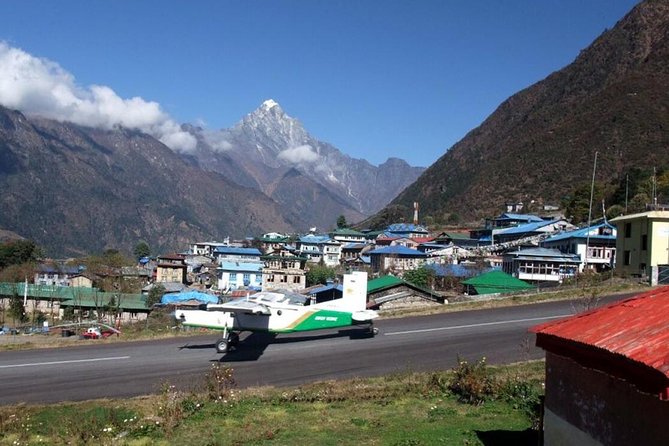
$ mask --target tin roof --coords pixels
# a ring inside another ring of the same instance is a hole
[[[486,294],[506,293],[531,289],[535,287],[502,271],[493,270],[461,282],[464,284],[469,285],[475,288],[477,293],[481,295]]]
[[[426,254],[415,249],[408,248],[404,246],[397,245],[393,246],[388,246],[370,251],[366,254],[370,255],[395,255],[409,257],[419,257],[423,258],[428,256]]]
[[[529,330],[537,334],[537,344],[540,345],[540,337],[550,337],[562,341],[566,341],[603,350],[611,354],[620,355],[636,363],[650,367],[662,373],[665,377],[669,379],[669,286],[646,292],[629,299],[564,319],[535,326]]]

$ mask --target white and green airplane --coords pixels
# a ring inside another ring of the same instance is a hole
[[[278,333],[301,332],[361,325],[373,336],[379,332],[373,325],[373,320],[379,315],[375,311],[366,309],[367,272],[354,272],[344,275],[343,292],[342,298],[314,304],[309,296],[285,291],[263,291],[247,297],[237,299],[221,304],[207,304],[206,310],[177,310],[176,316],[184,326],[199,327],[222,330],[224,335],[216,343],[217,353],[226,353],[230,347],[239,344],[239,333],[244,331]]]

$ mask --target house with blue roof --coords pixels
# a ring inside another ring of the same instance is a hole
[[[410,238],[417,238],[426,237],[430,234],[424,226],[416,224],[398,223],[389,225],[384,232],[387,237]]]
[[[503,271],[519,279],[534,283],[562,283],[565,279],[573,277],[578,272],[581,261],[580,256],[576,254],[562,253],[557,249],[540,248],[532,248],[513,250],[507,252],[503,254]]]
[[[470,238],[479,240],[490,243],[491,243],[493,237],[496,244],[498,240],[496,236],[502,229],[509,228],[525,225],[532,223],[540,223],[547,220],[532,214],[521,214],[506,212],[497,217],[486,219],[484,228],[475,229],[470,231]]]
[[[258,248],[247,248],[228,246],[221,246],[215,248],[213,252],[215,258],[218,263],[225,262],[246,262],[261,263],[261,256],[262,254]]]
[[[397,245],[392,246],[387,246],[370,251],[366,254],[370,257],[371,268],[374,273],[385,272],[394,272],[398,273],[404,271],[413,270],[421,266],[429,256],[419,250]]]
[[[575,226],[570,223],[565,219],[556,219],[548,221],[543,220],[536,222],[532,222],[512,227],[497,230],[493,230],[493,234],[495,243],[508,243],[517,240],[532,237],[542,238],[560,232],[575,229]]]
[[[218,289],[224,291],[230,291],[242,288],[252,288],[261,289],[263,278],[263,270],[264,264],[255,262],[222,262],[218,268]]]
[[[605,221],[599,224],[570,231],[561,232],[546,239],[542,242],[541,246],[546,248],[557,249],[564,253],[575,254],[579,255],[581,260],[579,271],[586,269],[590,269],[600,272],[608,270],[614,267],[616,255],[616,241],[617,231],[615,226]]]
[[[322,260],[326,266],[335,266],[339,265],[341,253],[341,243],[327,235],[308,234],[299,238],[296,244],[296,248],[300,256],[306,257],[308,262],[314,263],[318,263]]]

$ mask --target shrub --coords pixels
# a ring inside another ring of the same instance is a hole
[[[499,392],[500,397],[512,404],[515,409],[521,410],[531,419],[533,428],[538,428],[541,414],[542,398],[540,390],[529,382],[520,379],[516,377],[506,380],[500,385]]]
[[[485,362],[485,357],[474,363],[471,363],[458,357],[458,366],[452,369],[453,373],[452,379],[448,387],[450,391],[454,393],[460,402],[477,405],[481,404],[493,397],[495,392],[495,382]]]
[[[218,402],[229,402],[234,396],[234,388],[237,386],[233,376],[233,369],[216,363],[212,365],[212,366],[205,376],[205,380],[204,385],[207,398],[211,401]]]

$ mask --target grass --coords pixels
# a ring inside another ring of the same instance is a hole
[[[179,444],[200,445],[222,444],[237,445],[283,445],[306,444],[333,445],[385,445],[484,444],[482,440],[497,436],[514,439],[515,444],[535,444],[536,408],[529,412],[527,402],[538,401],[544,377],[544,362],[540,361],[491,368],[479,361],[476,366],[497,384],[493,391],[477,404],[466,404],[450,389],[457,375],[467,369],[426,373],[400,373],[384,377],[321,382],[294,388],[256,388],[236,390],[231,370],[215,366],[204,376],[200,392],[183,392],[166,383],[159,395],[123,400],[106,400],[43,406],[9,406],[0,408],[0,445],[72,444],[159,445]],[[523,392],[512,390],[521,387]]]

